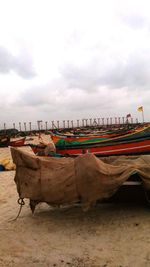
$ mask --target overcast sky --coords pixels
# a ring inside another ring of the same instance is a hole
[[[150,121],[150,0],[140,0],[20,0],[0,0],[0,122],[1,129],[4,122],[8,123],[30,121],[35,122],[40,119],[45,121],[90,118],[124,116],[129,113],[135,118],[142,120],[141,113],[136,111],[139,106],[144,106],[145,121]]]

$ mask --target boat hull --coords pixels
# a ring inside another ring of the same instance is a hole
[[[62,155],[65,156],[69,155],[72,156],[77,156],[86,153],[91,153],[97,156],[101,156],[118,155],[124,155],[139,154],[143,154],[150,153],[150,139],[146,140],[140,140],[131,142],[119,143],[112,144],[103,146],[93,146],[84,148],[80,147],[68,148],[57,148],[56,151],[57,153]]]
[[[23,146],[25,144],[25,140],[26,138],[25,137],[17,140],[10,141],[9,144],[10,146],[15,147]]]
[[[137,140],[140,140],[144,138],[150,138],[150,127],[145,127],[147,128],[141,128],[137,130],[132,131],[132,132],[127,134],[125,133],[124,135],[122,134],[118,136],[114,136],[113,138],[109,138],[105,136],[101,137],[89,137],[84,139],[82,138],[77,139],[77,138],[74,140],[69,140],[61,138],[57,136],[53,136],[52,139],[57,149],[62,148],[64,148],[63,149],[67,147],[71,148],[72,147],[85,146],[85,147],[89,145],[100,145],[104,143],[105,144],[113,142],[119,143],[120,142],[125,142]]]

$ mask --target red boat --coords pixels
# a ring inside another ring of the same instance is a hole
[[[79,147],[75,147],[69,148],[71,147],[61,148],[56,148],[56,154],[58,154],[64,156],[76,156],[87,153],[91,153],[97,156],[101,156],[120,155],[126,155],[145,154],[150,154],[150,139],[136,139],[138,140],[119,142],[113,142],[105,144],[100,144],[93,146],[93,145],[85,147],[81,146]],[[42,145],[31,145],[32,151],[36,154],[43,151],[44,150],[46,146]]]
[[[56,148],[56,153],[57,155],[68,156],[77,156],[81,154],[87,153],[91,153],[97,155],[97,156],[118,155],[126,155],[150,153],[150,128],[149,126],[147,127],[141,128],[131,133],[125,134],[125,135],[101,141],[97,140],[88,140],[88,142],[81,141],[69,142],[65,142],[65,140],[58,140],[61,141],[55,144]],[[40,152],[46,147],[44,146],[38,146],[32,145],[32,148],[35,153]]]
[[[11,141],[10,139],[9,146],[16,147],[23,146],[25,142],[26,137],[22,137],[24,138],[15,139],[17,140],[13,140]]]
[[[138,140],[125,142],[119,143],[112,143],[103,145],[91,146],[85,148],[81,147],[67,148],[57,148],[56,151],[57,153],[62,155],[65,156],[77,156],[81,154],[87,153],[91,153],[97,156],[119,155],[124,155],[139,154],[143,154],[150,153],[150,139],[144,140]]]
[[[90,145],[94,146],[97,145],[101,146],[101,144],[105,144],[106,145],[111,142],[121,142],[133,140],[133,141],[138,139],[150,137],[150,126],[146,127],[141,127],[137,129],[130,131],[118,134],[114,134],[98,136],[93,136],[74,138],[61,138],[60,136],[56,135],[51,136],[52,139],[56,147],[56,148],[60,149],[61,148],[77,148],[81,146],[82,146],[86,147]]]
[[[0,147],[7,147],[10,141],[10,138],[7,136],[0,136]]]

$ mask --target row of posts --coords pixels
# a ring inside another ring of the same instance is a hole
[[[67,129],[74,128],[85,127],[100,126],[119,125],[138,123],[138,119],[137,118],[134,122],[133,119],[134,118],[118,117],[114,117],[116,118],[109,117],[111,118],[97,118],[91,119],[93,118],[87,119],[78,120],[80,119],[74,120],[63,120],[61,123],[58,119],[56,122],[52,120],[49,127],[48,121],[43,122],[42,120],[38,120],[37,123],[37,129],[40,130],[45,130],[47,131],[49,129],[64,129],[69,128]],[[16,123],[13,123],[13,127],[14,129],[19,128],[19,131],[28,131],[26,130],[33,131],[32,122],[27,123],[25,122],[21,123],[20,121],[18,127]],[[4,127],[5,131],[7,129],[6,124],[7,123],[4,123]],[[28,128],[27,126],[28,124]]]

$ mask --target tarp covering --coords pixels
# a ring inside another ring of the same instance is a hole
[[[102,158],[98,158],[91,154],[84,154],[75,158],[63,158],[41,157],[35,156],[15,148],[11,148],[12,157],[14,162],[16,165],[16,170],[15,181],[17,186],[17,190],[20,197],[40,202],[45,202],[51,205],[71,204],[80,201],[83,209],[86,210],[92,206],[92,204],[99,200],[105,199],[111,197],[130,176],[136,173],[139,175],[146,190],[150,190],[150,155],[134,156],[115,156]]]

